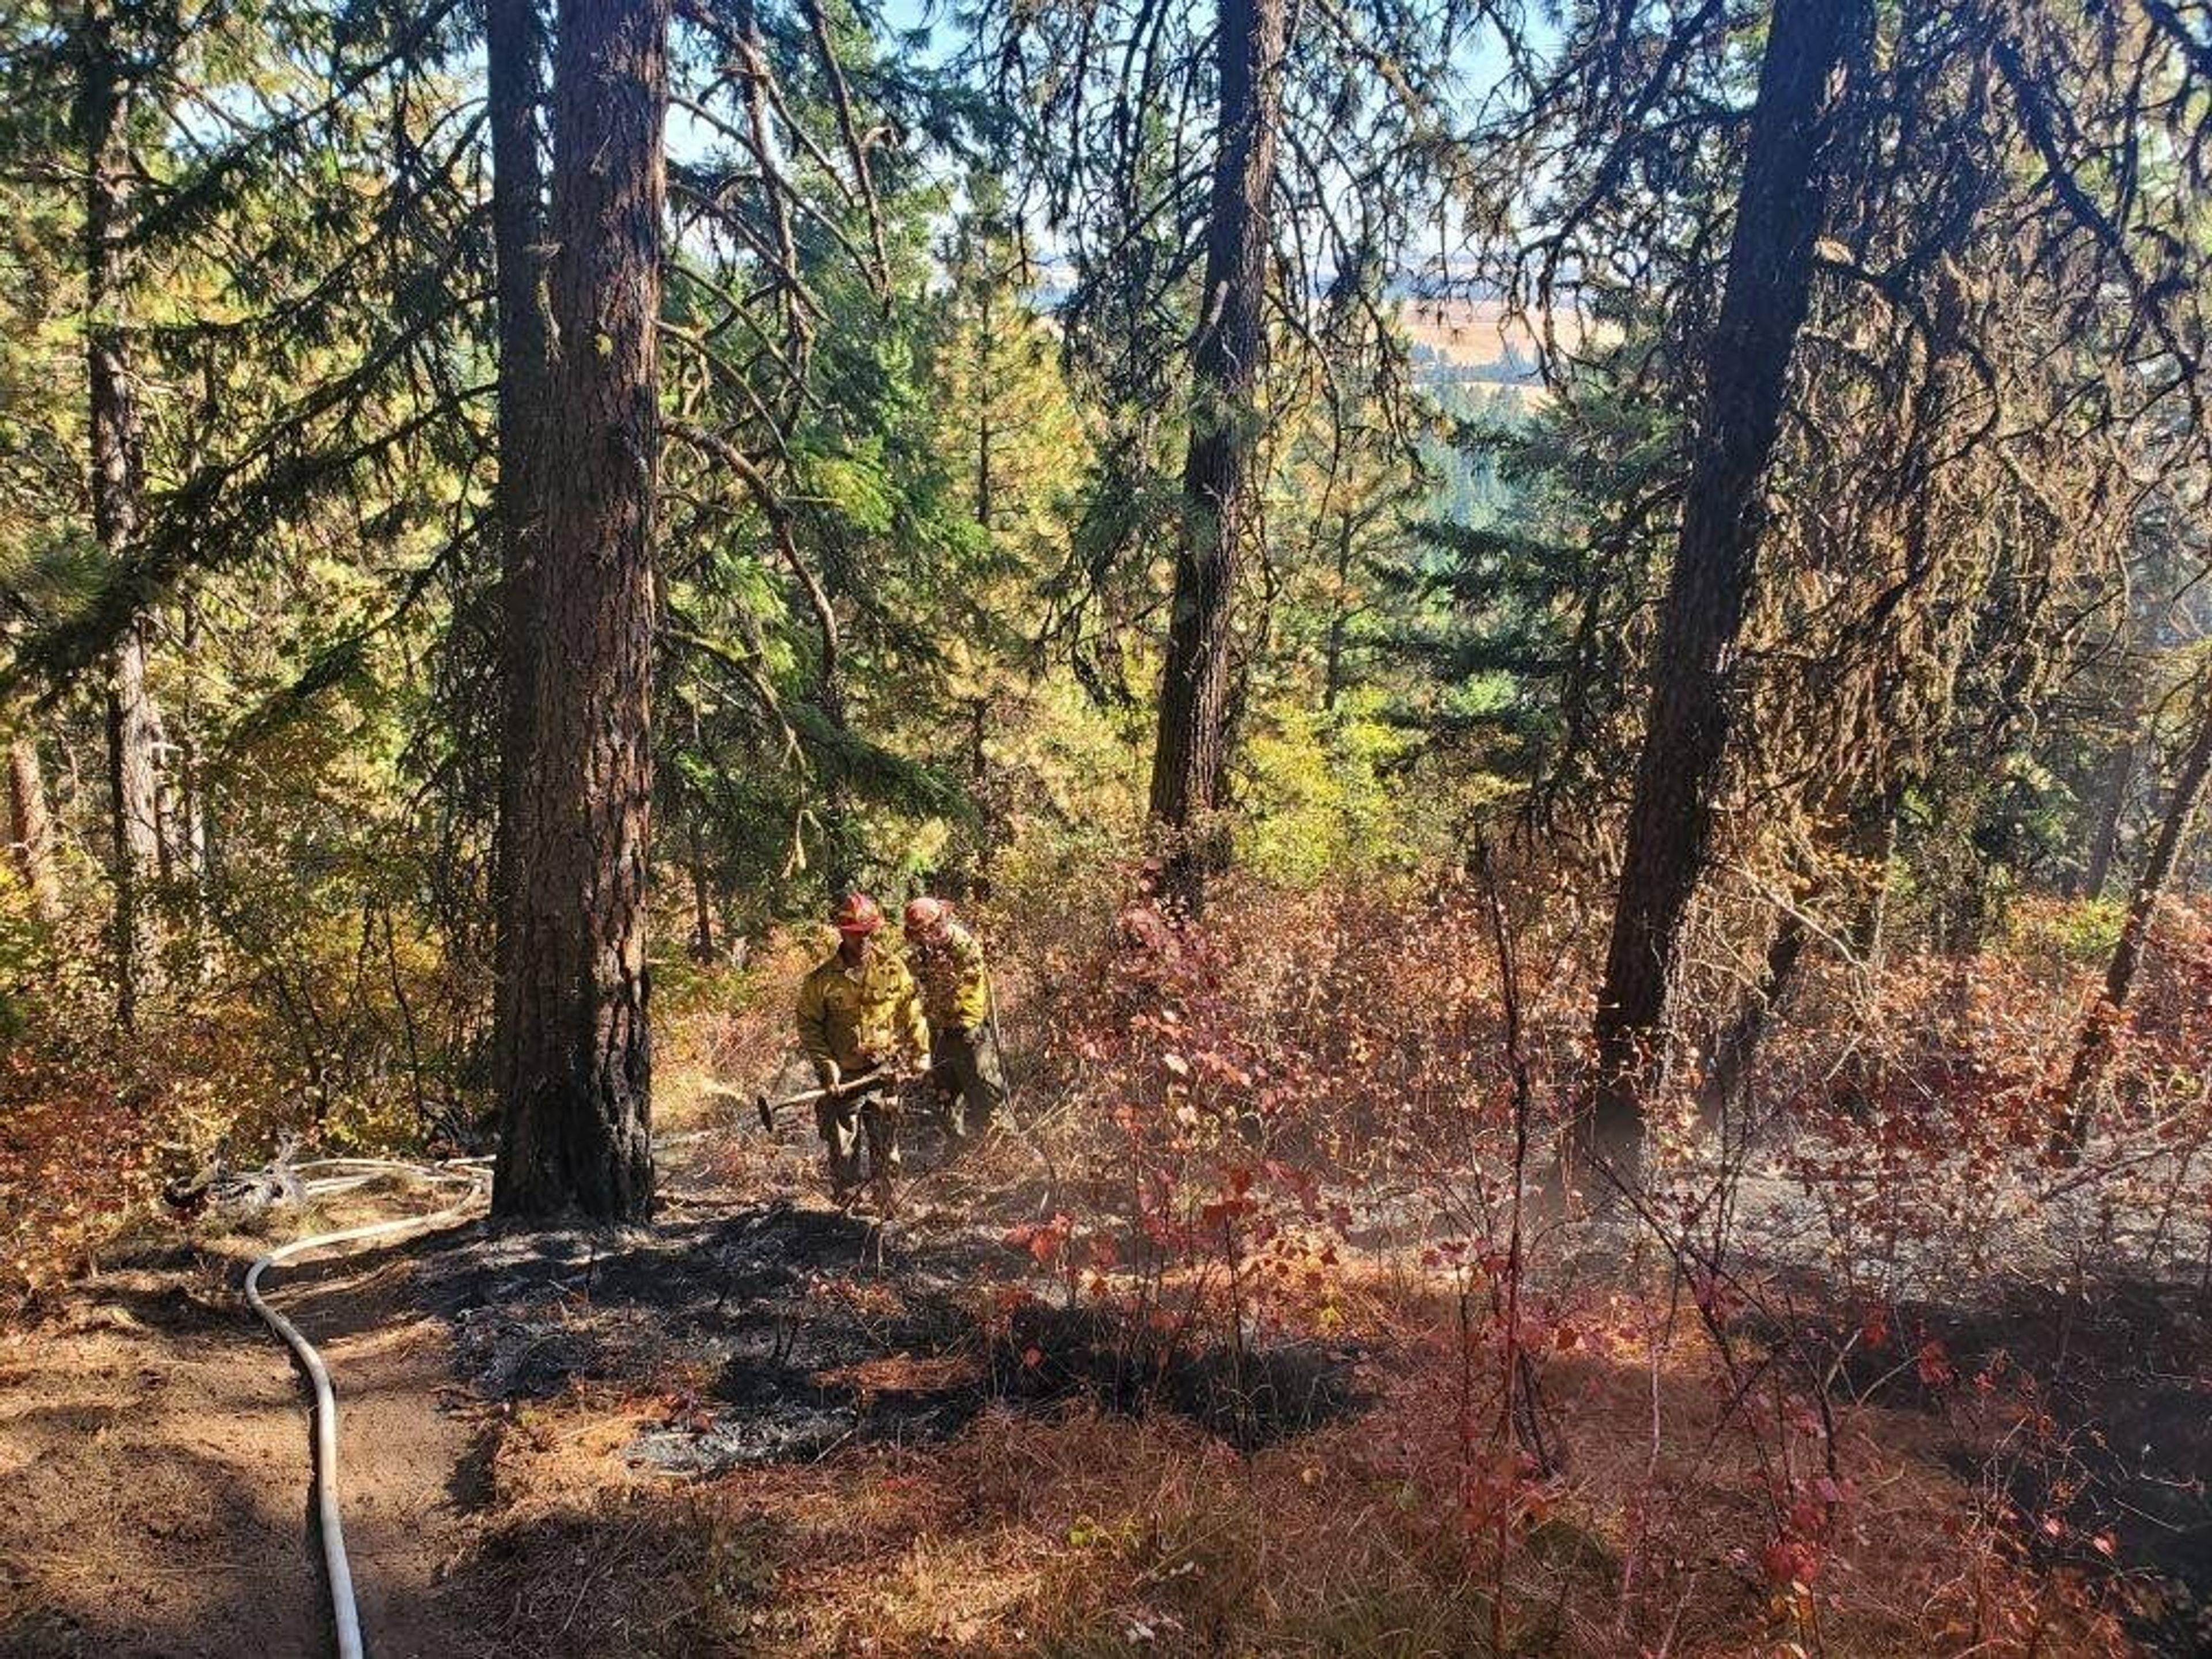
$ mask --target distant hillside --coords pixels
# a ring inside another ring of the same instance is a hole
[[[1411,342],[1419,378],[1425,384],[1488,383],[1535,387],[1540,343],[1527,324],[1512,317],[1504,301],[1494,299],[1451,299],[1408,298],[1401,303],[1401,319]],[[1573,343],[1570,325],[1563,319],[1556,325],[1561,343]]]

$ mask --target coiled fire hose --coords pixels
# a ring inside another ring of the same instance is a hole
[[[454,1160],[441,1165],[410,1164],[383,1160],[331,1158],[292,1167],[351,1170],[307,1182],[301,1190],[308,1196],[327,1195],[394,1174],[436,1184],[465,1184],[470,1192],[457,1202],[436,1212],[314,1235],[287,1243],[258,1258],[248,1269],[243,1289],[247,1304],[289,1346],[312,1383],[314,1398],[313,1484],[318,1522],[340,1659],[362,1659],[363,1648],[350,1571],[343,1540],[339,1498],[337,1410],[329,1372],[319,1353],[292,1322],[268,1304],[258,1288],[262,1274],[270,1267],[312,1252],[423,1230],[461,1218],[486,1193],[484,1160]]]

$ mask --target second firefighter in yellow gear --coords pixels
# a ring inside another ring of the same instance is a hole
[[[990,1127],[1004,1095],[995,1063],[995,1045],[988,1036],[993,1013],[988,968],[981,945],[942,901],[924,897],[910,902],[903,916],[910,969],[918,984],[929,1030],[932,1079],[945,1112],[947,1128],[956,1139],[980,1134]]]
[[[825,1093],[817,1106],[817,1124],[827,1147],[832,1188],[842,1197],[856,1187],[860,1176],[860,1139],[866,1133],[872,1176],[885,1187],[899,1165],[895,1070],[902,1062],[915,1066],[929,1050],[930,1036],[916,981],[897,953],[875,939],[883,922],[879,908],[865,894],[848,896],[831,920],[841,938],[838,951],[811,970],[800,983],[796,1011],[798,1034]]]

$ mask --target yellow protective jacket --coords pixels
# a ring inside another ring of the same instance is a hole
[[[896,952],[877,945],[860,968],[851,969],[836,952],[810,972],[801,982],[797,1002],[797,1028],[801,1044],[811,1059],[832,1060],[848,1076],[902,1054],[917,1060],[928,1053],[928,1033],[915,980]]]
[[[921,988],[922,1006],[931,1028],[970,1030],[984,1025],[990,1014],[989,981],[983,951],[973,934],[958,922],[951,922],[942,942],[909,946],[908,963]]]

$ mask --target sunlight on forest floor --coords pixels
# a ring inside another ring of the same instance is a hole
[[[1996,1023],[1894,1023],[1876,1048],[1853,1019],[1805,1025],[1767,1061],[1766,1089],[1797,1088],[1797,1121],[1728,1160],[1693,1139],[1662,1149],[1642,1212],[1561,1212],[1531,1164],[1514,1267],[1511,1165],[1490,998],[1458,914],[1335,903],[1319,934],[1273,898],[1236,949],[1114,925],[1091,939],[1011,933],[1002,954],[1018,1111],[992,1141],[957,1156],[919,1119],[895,1217],[831,1208],[803,1114],[763,1134],[744,1101],[778,1080],[799,939],[672,986],[659,1090],[660,1209],[651,1229],[459,1230],[398,1248],[366,1304],[336,1263],[289,1288],[311,1318],[418,1333],[449,1382],[392,1401],[445,1426],[416,1454],[444,1472],[379,1501],[435,1508],[436,1574],[386,1598],[451,1652],[1616,1653],[1634,1644],[1691,1654],[2192,1651],[2211,1589],[2203,1172],[2154,1079],[2078,1166],[2052,1165],[2021,1127],[2036,1072]],[[281,1382],[282,1358],[229,1311],[224,1280],[269,1241],[421,1201],[374,1187],[318,1205],[217,1203],[197,1223],[157,1218],[97,1247],[100,1274],[46,1293],[46,1321],[14,1339],[19,1398],[65,1363],[169,1376],[175,1337],[131,1309],[160,1310],[212,1362]],[[61,1479],[9,1520],[15,1540],[64,1528],[75,1542],[15,1590],[25,1652],[75,1653],[88,1633],[217,1619],[167,1602],[117,1626],[91,1589],[130,1525],[86,1522]],[[242,1482],[295,1483],[298,1420],[274,1395]],[[0,1421],[13,1468],[62,1467],[60,1444],[25,1415]],[[1427,960],[1452,994],[1413,1011],[1371,990]],[[1535,1000],[1529,1042],[1565,1041],[1572,985]],[[1838,1042],[1857,1095],[1831,1112],[1791,1079],[1838,1076]],[[1924,1085],[1972,1074],[1970,1116]],[[371,1482],[385,1447],[348,1451]],[[1883,995],[1919,996],[1909,963]]]

